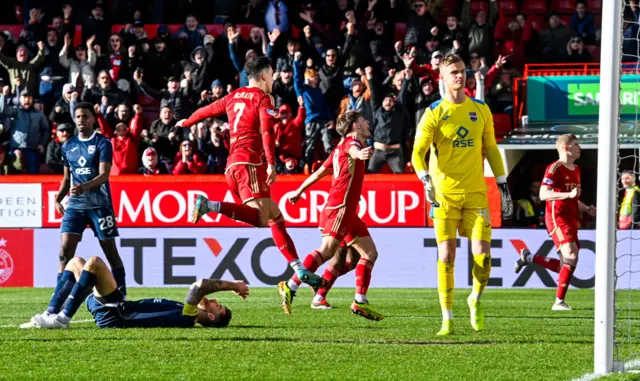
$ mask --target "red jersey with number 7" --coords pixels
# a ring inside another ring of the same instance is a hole
[[[363,160],[353,159],[349,153],[349,149],[353,146],[363,149],[363,143],[348,135],[336,146],[327,160],[323,163],[323,167],[331,172],[333,175],[332,185],[329,194],[325,209],[336,209],[345,206],[349,209],[355,212],[359,202],[363,186],[365,171],[365,163]]]
[[[226,113],[230,124],[230,139],[231,143],[229,156],[227,162],[227,168],[239,164],[258,166],[265,163],[274,165],[275,139],[273,127],[277,120],[277,113],[274,108],[272,96],[259,89],[252,87],[242,87],[215,102],[199,109],[183,123],[182,127],[190,127],[200,121]]]
[[[574,165],[572,170],[558,161],[548,165],[541,185],[552,188],[556,192],[570,192],[575,188],[580,188],[581,184],[581,174],[578,166]],[[568,225],[577,227],[579,217],[578,198],[572,199],[546,201],[546,208],[545,219],[548,225]]]

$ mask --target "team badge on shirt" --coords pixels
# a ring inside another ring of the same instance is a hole
[[[476,122],[478,118],[476,112],[469,112],[469,116],[472,122]]]
[[[267,114],[268,114],[275,118],[275,116],[276,118],[278,114],[275,110],[269,109],[266,110]]]
[[[88,146],[88,152],[89,154],[93,154],[95,151],[96,147],[95,145],[92,145]]]
[[[543,183],[548,184],[546,185],[551,185],[553,184],[553,180],[549,178],[544,177],[546,178],[543,179]]]

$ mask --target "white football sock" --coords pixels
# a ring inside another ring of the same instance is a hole
[[[453,318],[452,310],[442,310],[442,314],[443,320],[452,320]]]
[[[355,297],[355,301],[358,303],[366,303],[368,302],[365,294],[360,294],[356,293]]]
[[[296,292],[299,285],[293,280],[291,278],[287,283],[292,292]]]
[[[315,303],[318,303],[325,299],[324,296],[317,294],[316,294],[313,299],[314,304]]]
[[[295,272],[306,270],[304,266],[299,259],[292,260],[289,264]]]
[[[472,299],[477,300],[475,301],[479,301],[480,297],[481,294],[479,294],[474,291],[472,291],[471,295],[470,295]]]

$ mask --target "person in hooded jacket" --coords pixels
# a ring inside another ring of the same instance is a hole
[[[352,80],[350,87],[350,93],[344,96],[340,104],[339,115],[341,115],[348,111],[357,111],[368,121],[370,125],[373,125],[373,110],[370,102],[371,100],[371,96],[369,80],[373,75],[373,68],[368,66],[365,70],[366,74],[361,77],[357,77]],[[362,74],[361,70],[358,70],[358,73]]]
[[[139,128],[131,130],[125,123],[119,123],[115,129],[115,136],[111,139],[113,147],[113,155],[111,171],[110,175],[129,174],[133,174],[137,173],[139,166],[138,146],[140,138],[141,132]]]
[[[151,147],[149,147],[144,150],[142,157],[142,166],[138,170],[138,174],[149,175],[154,175],[171,174],[169,166],[167,162],[163,160],[159,160],[158,155],[155,149]]]
[[[213,45],[212,43],[205,43],[205,45],[196,47],[192,52],[190,56],[191,62],[183,64],[185,79],[190,82],[189,86],[195,94],[199,94],[204,90],[208,89],[212,81],[212,78],[215,73],[214,70],[214,57],[215,57]]]

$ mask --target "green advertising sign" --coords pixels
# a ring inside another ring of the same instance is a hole
[[[527,82],[527,108],[530,122],[536,122],[597,121],[599,113],[600,87],[600,76],[560,76],[556,77],[528,77]],[[640,117],[640,75],[622,75],[620,98],[621,107],[621,118],[628,120]]]

